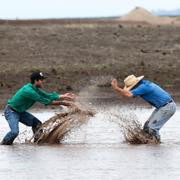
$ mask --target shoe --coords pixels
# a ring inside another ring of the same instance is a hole
[[[40,138],[43,132],[43,129],[41,129],[41,124],[39,124],[34,128],[32,128],[32,129],[34,136],[34,142],[37,143],[40,141]]]
[[[160,140],[160,135],[158,135],[156,131],[152,129],[148,128],[142,130],[147,134],[147,138],[151,140],[150,141],[157,143],[158,143],[162,142]]]
[[[41,136],[43,132],[42,128],[41,130],[40,128],[34,135],[34,143],[39,143],[40,141]]]
[[[149,125],[148,127],[149,121],[146,121],[143,127],[143,131],[147,133],[149,132]]]
[[[3,140],[0,142],[0,145],[12,145],[13,143],[14,142]]]
[[[153,142],[157,143],[161,143],[160,139],[161,138],[153,135],[152,138]]]

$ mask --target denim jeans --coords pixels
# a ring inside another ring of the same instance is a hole
[[[9,125],[10,129],[10,130],[5,136],[2,142],[2,144],[7,144],[9,145],[13,143],[14,139],[18,136],[19,132],[19,122],[20,122],[28,126],[31,126],[33,130],[34,129],[41,124],[42,124],[40,120],[39,120],[31,114],[27,112],[24,112],[20,113],[13,110],[8,106],[5,109],[4,114],[7,121]]]
[[[155,135],[157,139],[160,139],[160,136],[159,131],[164,125],[171,117],[174,114],[176,110],[176,106],[175,102],[170,102],[172,103],[169,103],[163,107],[159,108],[156,108],[151,115],[147,121],[145,122],[144,127],[144,131],[149,133],[150,134]]]

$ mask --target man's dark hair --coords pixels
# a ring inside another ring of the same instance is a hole
[[[32,85],[33,83],[34,85],[35,80],[38,80],[36,81],[41,80],[46,79],[46,78],[41,71],[36,71],[32,73],[30,77]]]

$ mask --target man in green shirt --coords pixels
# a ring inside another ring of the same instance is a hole
[[[48,93],[42,90],[43,81],[45,78],[42,72],[37,71],[32,73],[30,78],[32,82],[25,85],[20,89],[16,92],[16,93],[8,102],[4,112],[5,116],[10,128],[10,130],[6,135],[1,143],[1,144],[6,145],[11,145],[16,137],[18,136],[19,132],[19,122],[20,122],[28,126],[31,126],[32,128],[33,133],[35,133],[38,129],[42,123],[41,122],[41,121],[28,112],[26,110],[30,108],[35,102],[39,102],[45,105],[63,105],[68,106],[71,104],[67,103],[61,101],[64,100],[74,100],[75,96],[74,94],[70,93],[68,93],[60,95],[56,92]]]

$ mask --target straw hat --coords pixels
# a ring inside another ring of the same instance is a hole
[[[130,75],[124,79],[124,85],[125,83],[124,90],[131,90],[138,82],[144,78],[144,76],[137,77],[134,75]]]

